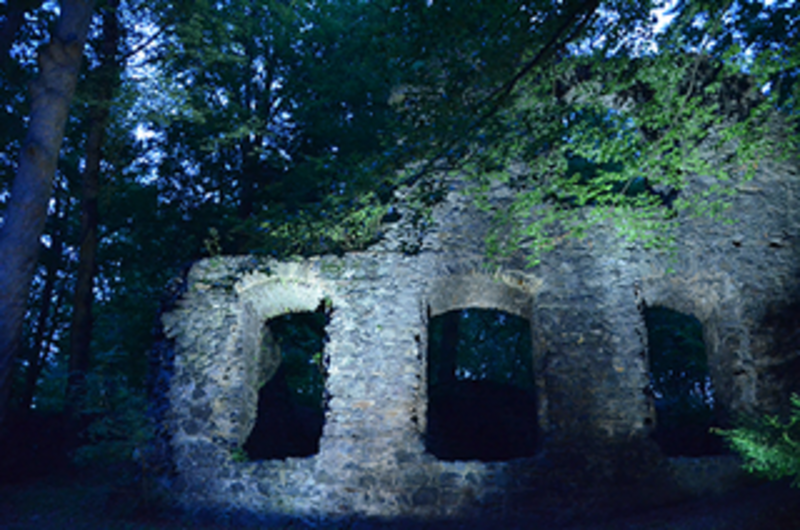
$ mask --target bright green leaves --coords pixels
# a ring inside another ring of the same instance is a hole
[[[505,135],[498,124],[481,132],[486,136],[495,134],[470,161],[477,195],[487,192],[480,173],[488,170],[493,177],[504,172],[517,173],[504,179],[520,186],[514,205],[498,217],[497,231],[490,237],[489,249],[507,255],[522,247],[528,250],[531,264],[565,238],[583,237],[596,223],[612,224],[625,240],[651,248],[671,243],[671,223],[681,213],[727,220],[725,212],[737,185],[752,177],[763,160],[773,158],[791,148],[791,140],[780,140],[774,106],[752,88],[751,81],[735,67],[706,56],[665,48],[642,57],[605,56],[605,51],[571,57],[517,87],[515,103],[498,115],[498,122],[506,124]],[[510,168],[515,164],[525,166],[523,174]]]
[[[349,202],[346,197],[331,196],[327,198],[317,207],[308,207],[298,211],[296,215],[287,217],[277,216],[274,221],[265,221],[261,227],[262,235],[261,243],[272,252],[278,255],[340,253],[351,250],[359,250],[377,241],[381,234],[381,223],[388,210],[388,206],[380,202],[375,193],[370,192],[356,198],[355,202]]]
[[[793,486],[800,487],[800,396],[795,394],[790,397],[792,409],[790,417],[784,419],[771,415],[752,421],[741,427],[728,430],[717,429],[713,431],[724,437],[728,444],[743,457],[745,470],[764,476],[772,481],[787,477],[791,478]]]

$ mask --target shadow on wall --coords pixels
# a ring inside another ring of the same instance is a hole
[[[645,308],[645,319],[648,335],[651,388],[657,415],[656,427],[652,436],[667,456],[705,456],[724,453],[724,445],[721,438],[709,432],[710,427],[717,426],[717,418],[714,388],[710,374],[702,324],[693,316],[661,307]]]
[[[791,298],[791,303],[770,308],[762,323],[763,328],[771,335],[772,343],[769,377],[777,383],[776,388],[784,390],[779,393],[781,412],[787,414],[789,402],[785,397],[793,393],[800,394],[800,292]]]
[[[536,452],[538,439],[537,403],[532,374],[532,350],[529,321],[498,310],[465,309],[446,313],[430,319],[428,363],[428,415],[426,439],[426,450],[441,460],[466,460],[499,461],[531,456]]]
[[[327,338],[325,327],[329,321],[329,312],[322,303],[317,311],[287,314],[269,320],[265,325],[269,327],[271,335],[281,352],[281,364],[271,379],[259,390],[256,422],[243,448],[250,460],[283,459],[290,457],[306,457],[318,453],[325,419],[326,397],[325,384],[327,375],[323,359],[323,348]]]

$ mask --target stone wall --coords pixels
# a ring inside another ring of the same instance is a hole
[[[403,518],[524,517],[535,519],[559,510],[572,515],[580,504],[583,516],[622,509],[620,502],[643,505],[709,490],[705,485],[731,475],[730,462],[666,460],[647,438],[657,420],[648,388],[648,355],[643,306],[662,306],[694,315],[702,322],[718,407],[727,413],[777,410],[796,379],[785,377],[800,355],[797,337],[800,251],[800,183],[795,166],[763,165],[755,180],[742,185],[731,210],[736,224],[681,217],[675,255],[643,250],[624,242],[611,227],[599,227],[584,241],[566,241],[534,268],[524,268],[525,255],[514,256],[499,269],[491,269],[484,257],[485,215],[474,211],[468,197],[455,190],[436,210],[437,227],[425,236],[418,255],[398,253],[400,228],[370,251],[281,262],[251,257],[216,257],[197,262],[188,275],[187,290],[174,310],[164,316],[165,334],[174,341],[175,360],[166,419],[175,470],[173,491],[184,508],[257,516],[329,519],[357,517]],[[539,415],[529,421],[538,422],[544,442],[538,456],[504,462],[440,461],[425,452],[427,322],[431,317],[458,308],[500,309],[530,320]],[[263,347],[266,320],[285,313],[315,310],[322,301],[332,308],[324,354],[330,398],[318,454],[305,458],[243,462],[235,456],[255,424],[258,387],[273,374],[280,361],[277,349]],[[722,469],[700,484],[692,469]],[[592,492],[592,502],[574,504],[577,492]]]

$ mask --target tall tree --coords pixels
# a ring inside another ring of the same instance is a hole
[[[98,53],[99,64],[89,75],[87,82],[91,83],[93,93],[88,115],[88,132],[86,140],[83,174],[83,187],[79,258],[73,308],[73,316],[70,331],[69,369],[70,373],[67,389],[67,403],[74,411],[78,408],[86,373],[89,369],[93,321],[92,312],[94,297],[94,280],[97,268],[98,227],[99,223],[98,200],[100,185],[102,152],[115,88],[119,85],[122,68],[118,51],[120,47],[121,36],[119,20],[119,0],[108,0],[101,11],[102,29]]]
[[[20,410],[26,412],[31,409],[35,395],[37,383],[45,365],[58,324],[57,318],[59,307],[66,291],[65,284],[66,280],[58,276],[62,268],[66,218],[63,194],[57,191],[54,195],[54,212],[52,216],[51,245],[42,252],[40,259],[44,267],[44,277],[35,318],[35,324],[30,331],[31,336],[25,347],[25,362],[24,383],[19,396],[18,405]]]
[[[30,283],[32,278],[48,208],[52,185],[71,101],[78,81],[83,50],[91,22],[94,4],[93,0],[62,0],[58,21],[52,33],[50,42],[39,51],[38,58],[39,73],[31,88],[31,108],[27,134],[21,150],[19,162],[3,224],[0,228],[0,255],[4,257],[0,263],[0,422],[4,419],[7,412],[13,362],[18,352]]]
[[[168,104],[173,113],[154,117],[152,127],[159,132],[160,145],[168,155],[161,160],[159,186],[165,199],[176,204],[182,203],[187,219],[214,229],[223,236],[226,251],[247,251],[246,230],[239,231],[239,237],[231,237],[231,229],[262,211],[283,171],[285,162],[278,152],[286,147],[290,134],[282,116],[290,112],[290,103],[282,94],[280,84],[285,68],[285,55],[290,47],[288,37],[294,24],[292,10],[281,2],[266,0],[232,0],[219,4],[204,2],[172,2],[157,14],[159,23],[166,33],[159,55],[163,60],[159,66],[167,73],[159,90],[172,96]]]

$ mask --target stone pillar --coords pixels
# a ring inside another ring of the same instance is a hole
[[[388,259],[372,267],[367,264],[370,258],[365,258],[358,274],[340,283],[328,332],[330,339],[326,352],[329,363],[328,390],[330,394],[329,408],[316,464],[318,475],[337,478],[325,487],[329,494],[358,511],[371,514],[380,508],[384,513],[397,510],[399,468],[410,461],[420,460],[423,452],[420,429],[419,389],[424,364],[420,350],[424,328],[418,293],[413,290],[413,278],[398,278],[395,274],[395,263]],[[380,492],[381,499],[375,499],[375,491]]]
[[[538,349],[543,352],[542,370],[548,410],[548,429],[557,439],[586,438],[624,440],[645,435],[652,420],[651,406],[645,392],[648,382],[646,360],[646,331],[639,305],[640,301],[637,284],[637,271],[627,265],[627,250],[598,229],[598,234],[591,240],[583,243],[569,242],[542,261],[540,274],[546,279],[537,297],[534,313]]]

